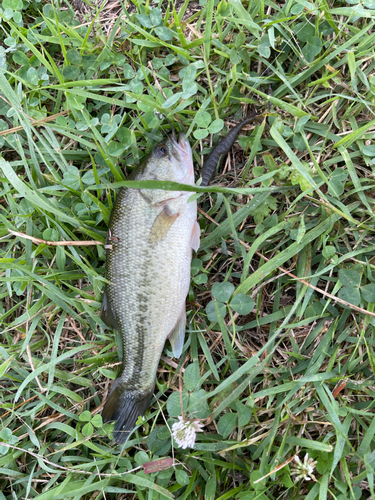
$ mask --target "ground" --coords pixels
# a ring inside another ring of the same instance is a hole
[[[0,205],[1,319],[0,372],[0,499],[107,498],[266,499],[289,498],[356,500],[374,498],[375,430],[374,401],[374,287],[374,95],[374,1],[257,3],[244,1],[156,2],[132,1],[125,12],[119,3],[106,3],[99,13],[97,5],[1,0],[0,91],[1,201]],[[171,128],[155,116],[155,110],[166,115],[175,128],[185,130],[194,152],[201,245],[192,262],[192,281],[187,303],[187,333],[181,360],[174,359],[168,343],[159,365],[155,397],[138,429],[122,450],[112,442],[110,424],[102,424],[101,409],[120,367],[117,334],[101,322],[100,311],[105,278],[105,241],[111,209],[120,186],[131,187],[130,172]],[[237,123],[255,109],[260,117],[244,127],[207,188],[198,186],[202,168],[213,147]],[[172,426],[182,419],[198,420],[203,427],[192,448],[182,449],[171,436]]]

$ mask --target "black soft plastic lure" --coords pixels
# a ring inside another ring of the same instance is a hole
[[[202,171],[202,181],[201,186],[208,186],[215,171],[218,164],[221,164],[225,156],[228,152],[234,143],[238,134],[243,126],[255,119],[259,115],[255,113],[243,120],[232,129],[228,133],[222,140],[220,140],[207,159],[204,164]]]

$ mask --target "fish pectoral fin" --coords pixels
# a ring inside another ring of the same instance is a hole
[[[170,341],[174,357],[179,358],[181,356],[185,338],[186,326],[186,307],[184,303],[183,311],[181,315],[177,322],[176,326],[168,337]]]
[[[193,225],[190,242],[191,244],[191,248],[195,251],[197,251],[199,249],[200,243],[200,227],[197,221],[195,221],[195,222]]]
[[[111,307],[108,298],[106,291],[105,290],[103,297],[101,312],[101,318],[105,324],[109,327],[114,329],[119,330],[119,325],[116,316]]]
[[[165,236],[179,215],[179,213],[173,213],[166,203],[163,208],[163,209],[156,218],[149,234],[148,242],[154,245],[161,241]]]

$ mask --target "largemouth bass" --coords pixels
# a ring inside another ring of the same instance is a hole
[[[123,361],[120,375],[115,381],[102,413],[104,422],[115,420],[114,440],[118,443],[124,443],[135,426],[138,416],[143,415],[149,405],[154,391],[157,369],[166,338],[170,340],[175,357],[180,357],[184,341],[186,321],[185,300],[189,290],[192,249],[197,250],[199,246],[200,231],[197,221],[197,201],[188,202],[191,194],[187,192],[124,188],[119,192],[111,214],[107,239],[107,278],[109,282],[106,286],[102,306],[102,318],[105,323],[121,333],[123,341]],[[186,184],[194,184],[192,152],[188,141],[181,133],[178,141],[174,133],[156,147],[133,173],[133,180],[156,180],[173,181]]]

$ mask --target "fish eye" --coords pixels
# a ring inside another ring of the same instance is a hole
[[[156,146],[154,150],[154,154],[160,158],[166,155],[167,155],[168,151],[167,147],[165,145],[161,144],[161,145]]]

